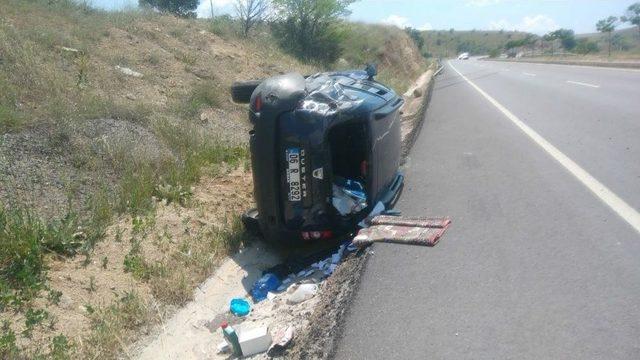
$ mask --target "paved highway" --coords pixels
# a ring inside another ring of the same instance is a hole
[[[425,124],[408,160],[405,191],[397,207],[407,216],[450,215],[454,223],[437,247],[429,248],[381,244],[373,247],[360,287],[347,313],[335,359],[640,359],[640,214],[640,77],[640,72],[629,70],[468,60],[447,62],[443,75],[437,78]]]

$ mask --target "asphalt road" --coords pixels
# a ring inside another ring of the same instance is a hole
[[[640,359],[640,235],[638,225],[640,202],[640,71],[549,65],[471,61],[452,61],[437,80],[425,124],[409,158],[405,191],[397,207],[407,216],[450,215],[454,223],[437,247],[429,248],[382,244],[374,246],[360,286],[348,311],[335,358],[345,359]]]

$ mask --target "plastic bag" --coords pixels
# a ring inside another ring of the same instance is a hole
[[[366,193],[363,185],[358,181],[336,177],[333,186],[333,195],[332,204],[342,216],[357,213],[367,207],[367,202]]]
[[[267,273],[262,276],[253,286],[251,290],[251,294],[255,303],[259,302],[267,298],[267,294],[271,291],[275,291],[281,285],[281,281],[276,275],[271,273]]]

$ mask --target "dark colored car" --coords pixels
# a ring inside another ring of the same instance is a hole
[[[395,201],[402,187],[403,177],[399,172],[401,144],[399,109],[404,101],[393,90],[373,80],[374,71],[329,72],[305,77],[295,73],[278,76],[261,81],[237,83],[231,88],[234,102],[250,102],[250,118],[253,128],[250,132],[250,142],[255,198],[258,208],[248,212],[242,219],[248,228],[259,232],[269,241],[285,243],[298,243],[309,240],[334,238],[352,232],[358,222],[365,218],[380,201],[387,207]],[[353,206],[347,211],[339,211],[335,205],[344,199],[336,198],[347,193],[361,195],[359,206]]]

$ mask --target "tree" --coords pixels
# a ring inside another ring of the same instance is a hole
[[[549,32],[543,36],[542,40],[550,43],[551,47],[551,54],[553,57],[554,53],[554,43],[557,38],[555,32]]]
[[[268,0],[235,0],[234,6],[236,14],[242,24],[243,35],[247,37],[251,29],[259,22],[265,19],[267,13],[269,8],[269,4]]]
[[[615,29],[617,25],[618,18],[614,16],[609,16],[608,18],[604,19],[597,22],[596,27],[599,32],[607,34],[608,50],[608,56],[612,55],[611,54],[611,34]]]
[[[345,31],[341,20],[350,13],[347,7],[356,0],[273,0],[274,8],[277,20],[273,25],[274,32],[284,49],[305,60],[316,60],[332,62],[338,58],[341,52],[340,42],[344,37]]]
[[[562,45],[565,50],[570,51],[576,46],[576,43],[574,31],[569,29],[559,29],[552,32],[552,33],[556,39],[559,39]]]
[[[625,14],[621,19],[623,22],[627,22],[631,24],[636,26],[638,30],[640,36],[640,2],[636,2],[628,7],[625,13]]]
[[[196,10],[199,4],[200,0],[139,0],[139,5],[142,7],[150,7],[159,11],[165,12],[169,12],[181,17],[196,17]]]

